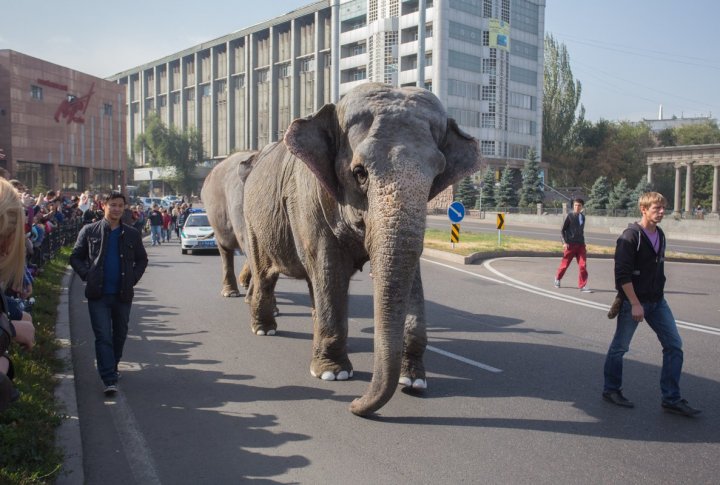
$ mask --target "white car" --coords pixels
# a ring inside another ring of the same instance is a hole
[[[217,244],[214,236],[214,232],[209,223],[207,215],[204,211],[197,210],[190,213],[183,226],[180,231],[181,247],[182,254],[186,254],[190,251],[211,250],[217,250]]]

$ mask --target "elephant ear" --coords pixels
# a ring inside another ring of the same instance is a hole
[[[476,171],[480,168],[481,160],[480,152],[477,140],[468,134],[464,133],[458,126],[454,119],[448,117],[445,138],[440,144],[439,148],[444,155],[446,160],[446,166],[444,171],[435,177],[430,191],[429,200],[433,199],[437,195],[450,185],[456,182],[465,176]]]
[[[288,128],[284,137],[284,142],[290,152],[304,162],[317,178],[323,187],[335,200],[339,200],[340,192],[339,182],[335,169],[335,162],[339,129],[336,112],[335,104],[326,104],[318,111],[308,117],[294,120]]]

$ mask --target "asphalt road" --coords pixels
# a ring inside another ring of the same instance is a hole
[[[661,350],[653,333],[645,325],[638,330],[625,365],[625,392],[637,405],[632,411],[613,406],[601,400],[603,359],[615,325],[604,316],[613,297],[611,260],[589,260],[590,282],[596,293],[582,294],[576,289],[577,267],[572,265],[558,290],[551,286],[557,258],[506,258],[473,267],[422,259],[430,346],[426,355],[430,389],[421,397],[399,391],[373,419],[357,418],[346,409],[364,390],[372,375],[372,280],[364,272],[355,276],[351,284],[349,345],[356,376],[348,382],[324,382],[309,376],[312,328],[306,284],[281,278],[277,295],[281,313],[277,337],[258,337],[251,334],[244,300],[220,298],[220,260],[218,255],[181,255],[178,243],[148,248],[151,264],[136,291],[118,398],[106,400],[94,368],[93,341],[79,279],[70,288],[70,315],[86,484],[366,483],[716,483],[720,468],[720,370],[716,359],[720,334],[720,265],[668,263],[668,299],[680,324],[685,346],[684,397],[705,411],[697,420],[666,414],[660,408],[659,382]]]
[[[512,224],[506,221],[506,227],[502,234],[513,236],[544,240],[557,241],[560,248],[560,228],[541,224]],[[694,241],[675,239],[669,237],[667,244],[668,250],[686,253],[720,256],[720,242]],[[495,218],[495,214],[488,214],[487,219],[465,218],[461,223],[461,231],[484,233],[497,233]],[[593,230],[589,225],[585,235],[586,243],[602,246],[614,247],[619,234]],[[446,230],[450,231],[450,223],[447,216],[427,216],[427,228]]]

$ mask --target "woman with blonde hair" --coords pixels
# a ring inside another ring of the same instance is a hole
[[[8,306],[5,297],[5,289],[9,288],[18,289],[22,287],[25,263],[25,242],[24,223],[25,213],[18,194],[12,185],[5,180],[0,180],[0,331],[0,411],[5,410],[10,403],[18,398],[19,394],[12,384],[13,368],[7,353],[10,345],[13,340],[25,347],[30,348],[34,345],[34,328],[32,322],[28,320],[11,321],[8,314]]]

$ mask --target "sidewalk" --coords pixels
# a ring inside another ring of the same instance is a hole
[[[69,292],[74,276],[72,268],[68,266],[61,285],[60,300],[57,309],[58,315],[55,327],[56,338],[61,345],[56,354],[63,363],[63,372],[55,375],[59,383],[55,390],[55,399],[64,413],[63,419],[56,433],[56,445],[64,451],[64,462],[62,470],[56,481],[56,485],[84,485],[83,452],[76,392],[72,358],[72,346],[70,334],[70,317]]]

